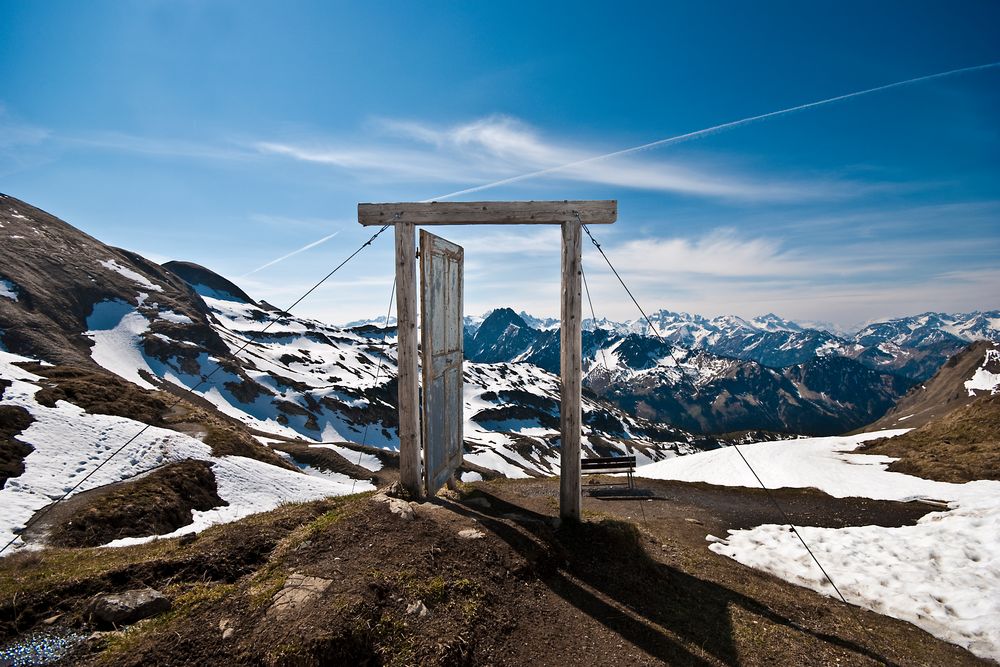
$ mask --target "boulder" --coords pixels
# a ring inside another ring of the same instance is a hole
[[[307,576],[300,573],[294,573],[289,575],[282,589],[273,597],[271,606],[267,612],[267,616],[274,617],[291,616],[323,594],[333,582],[329,579]]]
[[[126,591],[121,593],[98,596],[91,600],[89,607],[89,613],[93,621],[106,626],[115,626],[128,625],[170,610],[171,604],[169,599],[159,591],[151,588],[146,588]]]

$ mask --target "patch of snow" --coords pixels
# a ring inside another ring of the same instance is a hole
[[[156,389],[156,387],[144,379],[138,371],[143,370],[155,376],[142,352],[141,335],[149,329],[149,321],[130,305],[119,300],[111,300],[95,304],[92,313],[87,319],[88,331],[84,333],[94,341],[91,356],[100,366],[146,389]]]
[[[849,453],[867,439],[897,435],[906,429],[844,437],[827,437],[739,446],[767,487],[817,488],[839,498],[853,496],[902,501],[924,498],[949,501],[951,510],[927,514],[913,526],[894,527],[866,526],[837,529],[809,527],[796,528],[850,602],[913,623],[940,638],[965,647],[981,657],[1000,659],[1000,543],[1000,482],[983,480],[959,484],[931,481],[885,470],[892,458]],[[713,539],[710,550],[830,596],[835,593],[787,526],[768,524],[749,530],[731,531],[725,540]],[[738,486],[757,487],[756,481],[732,447],[671,459],[636,469],[636,476]]]
[[[210,298],[221,301],[225,301],[239,303],[247,303],[243,300],[227,291],[216,289],[200,283],[190,285],[200,296]]]
[[[473,482],[482,481],[483,479],[482,475],[478,472],[472,471],[467,471],[462,473],[460,478],[462,482],[468,483]]]
[[[141,274],[118,263],[113,260],[101,260],[99,263],[106,268],[115,272],[133,281],[143,287],[153,291],[162,292],[163,288],[159,285],[153,283]]]
[[[188,316],[174,312],[170,310],[162,310],[158,312],[157,318],[179,324],[192,324],[193,322]]]
[[[1000,364],[1000,350],[996,349],[987,349],[982,366],[976,370],[973,376],[968,380],[964,384],[969,396],[975,396],[977,391],[986,391],[992,394],[1000,393],[1000,373],[994,373],[986,369],[986,366],[991,364],[995,365]]]
[[[317,444],[310,447],[329,449],[335,452],[353,464],[358,465],[370,471],[375,472],[381,470],[383,465],[379,458],[375,455],[363,452],[357,452],[346,447],[330,444]]]
[[[17,287],[13,282],[4,279],[0,279],[0,297],[7,298],[16,301],[18,300]]]
[[[298,462],[293,462],[297,467],[305,473],[312,476],[330,480],[350,487],[354,492],[358,493],[372,491],[376,488],[370,480],[364,479],[356,480],[345,474],[327,470]]]

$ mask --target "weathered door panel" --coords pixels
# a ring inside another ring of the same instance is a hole
[[[421,229],[420,236],[422,375],[423,394],[422,411],[425,488],[430,496],[443,486],[462,462],[463,446],[463,269],[464,253],[463,248]]]

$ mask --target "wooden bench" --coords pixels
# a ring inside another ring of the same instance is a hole
[[[627,475],[627,485],[629,489],[634,489],[633,473],[635,469],[636,461],[636,456],[585,458],[581,460],[581,475],[590,475],[624,473]]]

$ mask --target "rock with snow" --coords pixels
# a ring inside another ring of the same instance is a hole
[[[982,364],[974,373],[972,377],[963,384],[970,397],[986,394],[994,395],[1000,392],[1000,347],[986,350]]]

